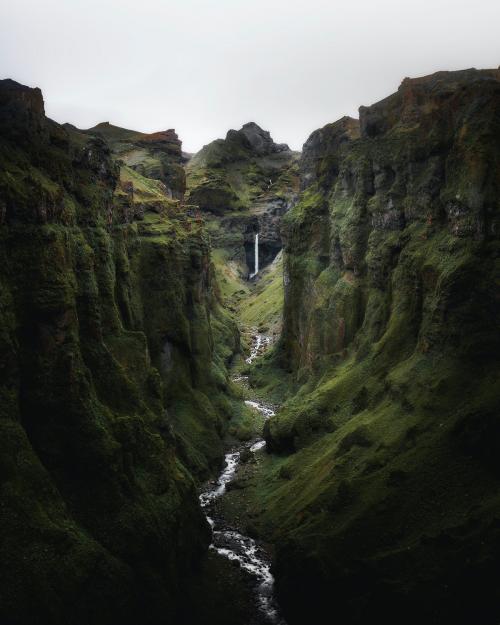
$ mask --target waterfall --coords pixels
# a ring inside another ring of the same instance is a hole
[[[257,274],[259,270],[259,253],[258,249],[259,239],[259,235],[260,234],[256,233],[255,238],[255,270],[253,275],[257,275]]]
[[[253,272],[249,275],[249,279],[253,278],[258,274],[259,270],[259,248],[258,250],[259,242],[259,234],[257,233],[255,234],[254,255],[254,272]]]

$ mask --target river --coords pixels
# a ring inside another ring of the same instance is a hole
[[[274,592],[274,578],[271,572],[271,563],[270,556],[258,541],[241,533],[238,528],[233,527],[218,513],[214,514],[214,502],[225,495],[227,486],[234,478],[238,469],[242,452],[248,450],[252,453],[256,453],[265,447],[265,439],[257,438],[228,451],[225,456],[225,466],[217,480],[209,484],[200,494],[200,503],[212,528],[212,543],[210,547],[229,560],[238,562],[239,566],[250,574],[255,580],[254,590],[257,608],[261,614],[263,623],[271,625],[286,625],[280,613]],[[254,333],[251,352],[246,361],[249,365],[271,344],[271,338],[264,334]],[[267,419],[275,414],[273,408],[259,401],[246,400],[248,406],[258,411]],[[247,379],[244,375],[233,378],[236,383],[244,384]]]

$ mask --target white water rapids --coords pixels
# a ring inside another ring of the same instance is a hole
[[[249,356],[246,360],[246,364],[250,364],[268,348],[272,340],[270,336],[261,333],[257,333],[252,336],[253,342],[251,352]],[[242,378],[237,378],[238,381]]]
[[[215,483],[211,483],[207,489],[200,494],[200,503],[212,528],[212,543],[210,547],[231,561],[237,561],[240,567],[252,575],[256,580],[255,592],[257,606],[262,615],[265,622],[274,625],[286,625],[280,614],[274,595],[274,578],[271,572],[269,556],[255,540],[242,534],[233,528],[225,527],[224,519],[210,516],[213,502],[225,494],[227,484],[233,480],[239,465],[241,451],[248,449],[253,453],[257,452],[265,447],[265,440],[259,439],[253,441],[251,445],[245,444],[225,455],[225,467]],[[271,339],[265,335],[255,334],[251,353],[245,362],[250,363],[263,351],[263,345],[268,346]],[[257,410],[267,419],[275,414],[272,408],[258,401],[248,400],[244,403]],[[244,375],[233,379],[243,383],[246,379]]]

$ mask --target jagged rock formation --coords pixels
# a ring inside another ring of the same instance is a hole
[[[169,197],[161,181],[143,178],[133,162],[128,166],[135,176],[132,191],[124,197],[119,180],[120,168],[103,138],[60,126],[45,117],[41,92],[10,81],[0,81],[0,440],[0,533],[0,619],[2,623],[98,624],[179,622],[185,588],[211,537],[198,503],[196,490],[187,466],[200,476],[222,460],[221,433],[231,410],[225,363],[237,346],[236,330],[218,304],[205,233],[199,221],[187,217]],[[127,150],[115,148],[127,160],[140,144],[164,164],[171,157],[160,154],[163,144],[179,146],[172,135],[127,139]],[[147,189],[157,195],[154,205],[147,206]],[[135,203],[142,205],[139,223]]]
[[[254,122],[247,122],[239,131],[233,130],[229,130],[226,137],[226,141],[240,146],[244,149],[249,149],[255,154],[261,156],[268,156],[272,154],[276,154],[290,151],[288,145],[284,144],[277,144],[273,141],[269,132],[262,129]]]
[[[285,217],[285,305],[283,338],[277,355],[282,366],[291,371],[298,392],[270,422],[267,437],[269,449],[287,455],[267,477],[262,524],[277,543],[277,572],[280,595],[289,623],[419,623],[495,623],[500,618],[498,581],[500,557],[499,440],[498,409],[499,394],[498,275],[500,171],[500,70],[466,70],[404,80],[397,93],[372,106],[360,108],[360,121],[346,118],[313,133],[305,145],[300,165],[302,194],[298,203]]]
[[[282,246],[280,230],[281,218],[293,203],[297,188],[297,154],[291,151],[286,144],[275,144],[269,133],[263,130],[255,122],[245,124],[240,130],[229,130],[225,140],[219,139],[207,145],[190,160],[187,167],[188,201],[198,206],[208,220],[213,246],[224,250],[228,259],[238,261],[244,274],[254,272],[254,233],[259,232],[261,258],[259,266],[264,267],[274,259]]]

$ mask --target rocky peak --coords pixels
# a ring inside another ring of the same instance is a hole
[[[137,142],[140,145],[152,149],[165,151],[173,156],[176,156],[182,159],[182,143],[179,139],[177,134],[174,129],[168,129],[170,130],[160,131],[148,134],[142,134],[138,135]]]
[[[242,126],[241,130],[229,130],[226,137],[226,141],[240,143],[245,147],[250,149],[255,153],[259,155],[264,155],[286,151],[290,151],[288,145],[284,144],[276,144],[273,140],[269,131],[265,131],[256,122],[248,122]]]
[[[108,121],[104,121],[106,122],[101,122],[97,124],[94,128],[94,130],[104,130],[108,129],[112,127],[112,124]]]
[[[156,142],[177,143],[181,146],[181,143],[175,129],[167,129],[169,130],[159,131],[142,135],[141,140],[145,142]]]

